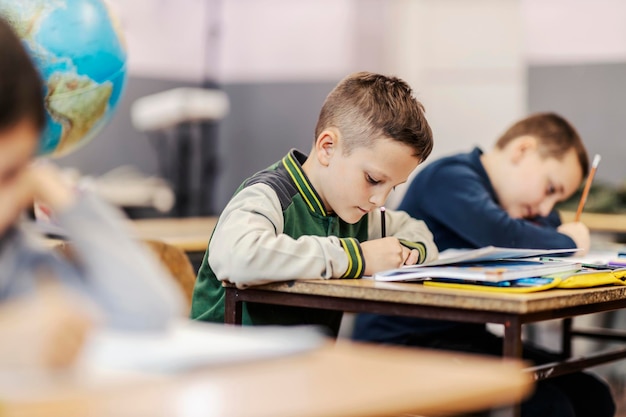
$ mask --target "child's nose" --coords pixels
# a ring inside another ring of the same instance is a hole
[[[553,208],[555,203],[552,199],[546,199],[541,202],[541,203],[538,208],[538,214],[543,217],[545,217],[549,215]]]
[[[389,192],[380,192],[374,194],[370,196],[369,202],[377,207],[379,207],[383,206],[389,194]]]

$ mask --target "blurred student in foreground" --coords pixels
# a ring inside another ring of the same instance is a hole
[[[44,91],[39,75],[20,41],[7,22],[0,18],[0,341],[0,368],[32,366],[56,367],[70,364],[79,351],[86,334],[96,320],[106,326],[128,330],[154,330],[164,328],[171,319],[182,314],[183,299],[178,288],[156,260],[126,232],[121,214],[88,193],[78,194],[63,181],[55,167],[45,164],[32,164],[41,132],[45,126]],[[75,248],[75,262],[70,262],[42,245],[41,239],[24,229],[19,223],[20,215],[25,208],[32,206],[34,199],[52,209]]]

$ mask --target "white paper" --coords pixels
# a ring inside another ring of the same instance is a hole
[[[264,359],[295,354],[319,347],[326,339],[315,327],[263,326],[233,326],[191,321],[179,321],[166,332],[159,333],[139,332],[99,331],[91,337],[79,362],[79,367],[96,370],[117,370],[164,373],[180,371],[202,366],[219,366],[232,363]]]

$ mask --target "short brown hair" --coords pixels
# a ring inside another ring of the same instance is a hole
[[[537,113],[529,116],[513,124],[496,142],[496,148],[502,149],[513,140],[518,137],[527,135],[535,137],[539,142],[540,147],[539,150],[544,157],[552,157],[560,160],[572,148],[576,151],[579,162],[583,172],[583,178],[587,176],[589,171],[589,163],[588,154],[581,138],[575,128],[564,118],[556,113]]]
[[[0,17],[0,130],[10,127],[26,118],[33,122],[36,128],[42,130],[46,125],[44,102],[44,89],[39,75],[30,57],[15,32],[8,22]]]
[[[431,152],[433,145],[432,132],[424,114],[424,106],[413,97],[411,87],[401,79],[368,72],[358,72],[345,77],[328,95],[322,107],[315,132],[316,138],[328,127],[335,127],[340,131],[344,139],[344,151],[347,155],[355,148],[361,146],[371,146],[376,137],[382,135],[410,146],[421,161],[425,160]]]

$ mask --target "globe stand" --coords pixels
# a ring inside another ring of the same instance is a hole
[[[181,217],[192,215],[191,209],[194,198],[198,198],[201,215],[212,214],[203,211],[213,194],[213,185],[216,172],[216,121],[221,120],[228,112],[229,103],[226,95],[222,90],[195,88],[177,88],[137,99],[132,105],[131,116],[134,126],[141,131],[161,133],[159,136],[166,135],[168,131],[173,133],[174,151],[171,150],[166,137],[157,147],[160,166],[166,177],[174,182],[176,196],[175,215]],[[198,182],[199,193],[192,192],[193,182]],[[197,166],[201,175],[191,175]],[[198,136],[202,138],[198,141],[193,140]],[[170,164],[173,155],[175,164]]]

